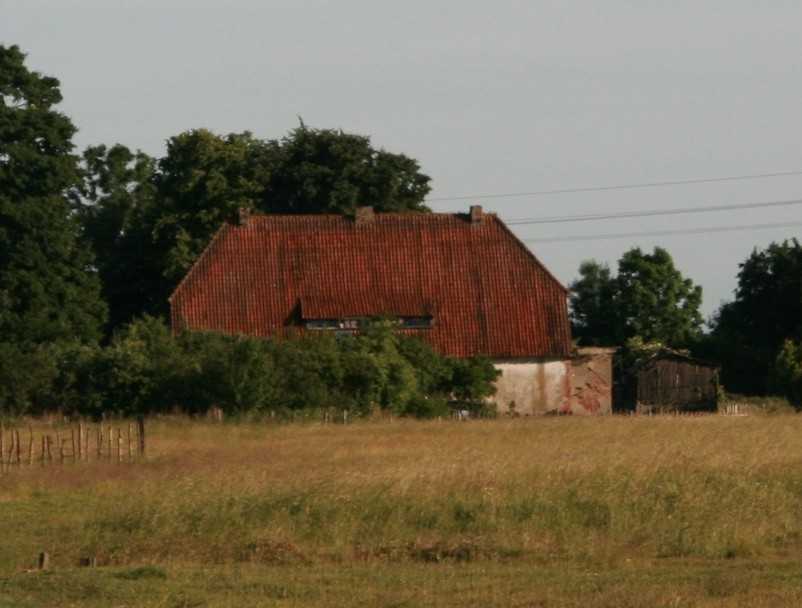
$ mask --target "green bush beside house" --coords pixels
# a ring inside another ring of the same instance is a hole
[[[372,322],[356,335],[336,336],[324,333],[269,340],[212,333],[186,332],[175,337],[161,320],[146,316],[130,324],[115,335],[107,346],[60,345],[23,352],[0,348],[0,413],[6,416],[34,415],[49,411],[96,417],[109,413],[128,416],[179,411],[198,415],[218,406],[228,415],[286,415],[298,411],[317,411],[329,408],[345,409],[356,415],[365,415],[375,408],[401,415],[423,418],[447,415],[451,406],[478,411],[491,407],[484,400],[495,391],[493,383],[499,372],[485,358],[459,359],[441,356],[420,340],[395,333],[390,322]]]

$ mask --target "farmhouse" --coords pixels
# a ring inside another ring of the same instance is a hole
[[[250,215],[243,211],[237,223],[223,226],[170,298],[173,330],[194,329],[268,337],[289,331],[354,332],[361,319],[388,315],[398,320],[399,331],[422,337],[441,353],[457,357],[486,356],[502,371],[495,398],[500,410],[526,415],[544,413],[607,413],[611,406],[611,353],[604,351],[573,358],[566,290],[500,219],[474,205],[468,214],[378,214],[368,207],[359,208],[354,218],[337,215]]]

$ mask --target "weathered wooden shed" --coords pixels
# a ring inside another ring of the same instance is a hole
[[[644,412],[659,411],[714,411],[717,407],[719,368],[716,364],[698,359],[678,351],[667,349],[662,349],[639,361],[623,374],[618,401],[625,408]]]

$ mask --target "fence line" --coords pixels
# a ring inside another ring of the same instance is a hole
[[[276,425],[306,423],[328,425],[341,425],[362,422],[390,422],[405,419],[391,411],[371,412],[357,412],[335,408],[321,408],[321,409],[284,412],[269,410],[259,417],[243,419],[248,422]],[[604,415],[611,415],[617,417],[675,417],[746,416],[750,413],[748,405],[738,404],[721,405],[718,409],[704,410],[684,410],[680,408],[637,406],[633,409],[613,409]],[[496,420],[507,420],[511,418],[570,417],[575,414],[554,410],[546,411],[535,414],[526,414],[506,412],[477,412],[464,409],[452,409],[445,414],[434,416],[431,420],[439,421]],[[218,423],[222,423],[228,420],[224,412],[218,408],[214,408],[206,414],[206,420]],[[236,422],[242,420],[234,416],[230,419]]]
[[[51,430],[47,429],[35,432],[31,425],[27,425],[27,437],[21,436],[19,428],[13,426],[8,429],[4,423],[0,423],[0,474],[17,467],[31,467],[37,464],[41,466],[86,463],[93,461],[98,462],[135,463],[145,458],[145,434],[144,421],[140,420],[135,424],[128,422],[126,432],[112,423],[98,423],[94,433],[91,432],[94,425],[81,421],[76,424]],[[94,450],[90,446],[90,438],[93,434],[95,438]]]
[[[743,406],[739,403],[726,403],[721,406],[720,412],[725,415],[736,416],[743,416],[747,415],[748,410],[748,406],[741,407]]]

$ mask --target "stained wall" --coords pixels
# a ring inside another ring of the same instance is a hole
[[[532,359],[498,360],[493,363],[502,374],[496,383],[497,391],[492,400],[496,405],[499,414],[527,416],[549,414],[597,415],[612,413],[612,361],[614,349],[580,349],[571,359]]]
[[[496,383],[497,392],[492,399],[495,403],[500,414],[515,414],[525,416],[552,413],[558,413],[559,409],[567,405],[570,394],[570,360],[530,360],[498,361],[494,362],[495,367],[503,373]]]

